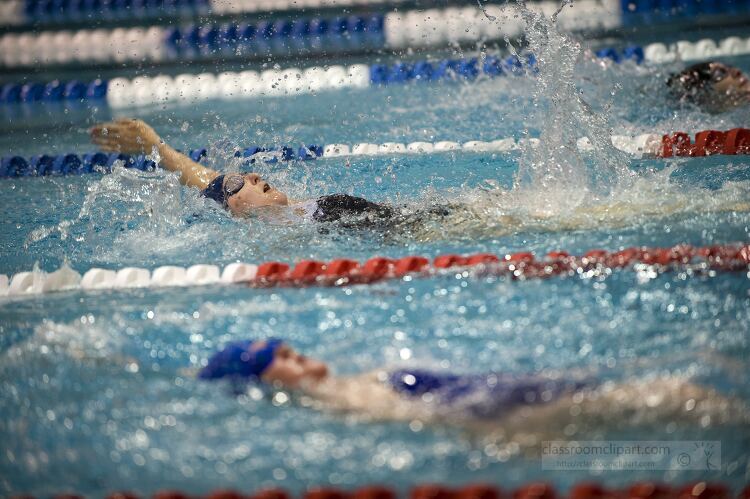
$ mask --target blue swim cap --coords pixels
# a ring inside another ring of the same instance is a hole
[[[201,191],[202,196],[212,199],[219,203],[220,205],[225,206],[226,200],[226,194],[223,185],[225,175],[219,175],[215,177],[203,191]]]
[[[256,342],[252,340],[239,341],[230,343],[220,351],[211,356],[206,366],[199,371],[198,378],[203,379],[220,379],[226,377],[243,378],[259,382],[261,376],[273,361],[277,348],[283,344],[283,340],[276,338],[266,339],[266,346],[250,352],[251,346]]]

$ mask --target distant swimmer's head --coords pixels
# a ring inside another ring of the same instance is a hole
[[[287,388],[296,388],[306,383],[315,383],[325,378],[328,374],[327,366],[322,362],[308,358],[299,354],[282,340],[273,338],[266,340],[254,341],[250,340],[234,342],[227,345],[219,352],[213,355],[206,366],[199,373],[198,377],[202,379],[219,379],[223,378],[242,379],[250,381],[259,381],[264,383]]]
[[[737,68],[718,62],[709,62],[692,65],[679,73],[671,75],[667,82],[668,87],[673,95],[680,100],[698,105],[710,112],[721,112],[750,103],[750,80]]]
[[[239,174],[232,173],[215,177],[203,191],[202,195],[216,201],[235,215],[244,215],[256,208],[270,206],[286,206],[288,202],[287,196],[283,193],[272,187],[260,177],[257,173]]]

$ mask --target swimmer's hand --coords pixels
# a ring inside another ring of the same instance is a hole
[[[152,155],[156,149],[159,156],[159,166],[169,171],[180,173],[180,182],[185,185],[205,189],[211,180],[217,176],[217,172],[198,163],[167,145],[155,131],[147,124],[141,120],[129,118],[96,125],[90,130],[91,141],[105,151],[132,154]]]
[[[155,131],[146,123],[139,119],[125,118],[110,122],[98,124],[91,128],[90,133],[92,142],[98,146],[104,151],[111,152],[119,152],[129,154],[153,154],[154,148],[158,148],[164,143]]]

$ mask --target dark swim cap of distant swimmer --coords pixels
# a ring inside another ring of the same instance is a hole
[[[277,349],[283,344],[283,340],[275,338],[266,340],[264,345],[260,346],[262,342],[258,342],[251,340],[240,341],[229,343],[220,351],[211,356],[206,366],[200,370],[198,375],[199,379],[213,380],[225,378],[244,379],[251,381],[259,381],[262,375],[272,363]]]

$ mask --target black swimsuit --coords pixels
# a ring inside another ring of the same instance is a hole
[[[436,206],[405,213],[390,205],[371,202],[363,198],[345,194],[333,194],[319,197],[309,209],[312,220],[323,223],[338,222],[341,227],[358,229],[378,229],[385,231],[396,226],[403,226],[407,227],[415,223],[420,223],[427,217],[443,217],[449,214],[449,207]],[[216,188],[209,187],[201,192],[203,196],[215,199],[219,202],[224,201],[217,199]]]
[[[372,225],[384,222],[392,218],[394,214],[393,208],[387,205],[379,204],[371,202],[363,198],[353,196],[346,194],[334,194],[320,197],[317,201],[317,207],[313,213],[312,218],[318,222],[334,222],[343,219],[356,225]]]
[[[436,219],[445,217],[451,212],[452,206],[437,205],[416,210],[400,209],[391,205],[375,203],[362,198],[344,194],[335,194],[320,197],[317,201],[317,207],[312,215],[313,220],[320,222],[338,222],[341,227],[352,228],[379,229],[384,232],[395,230],[410,230],[430,219]]]

